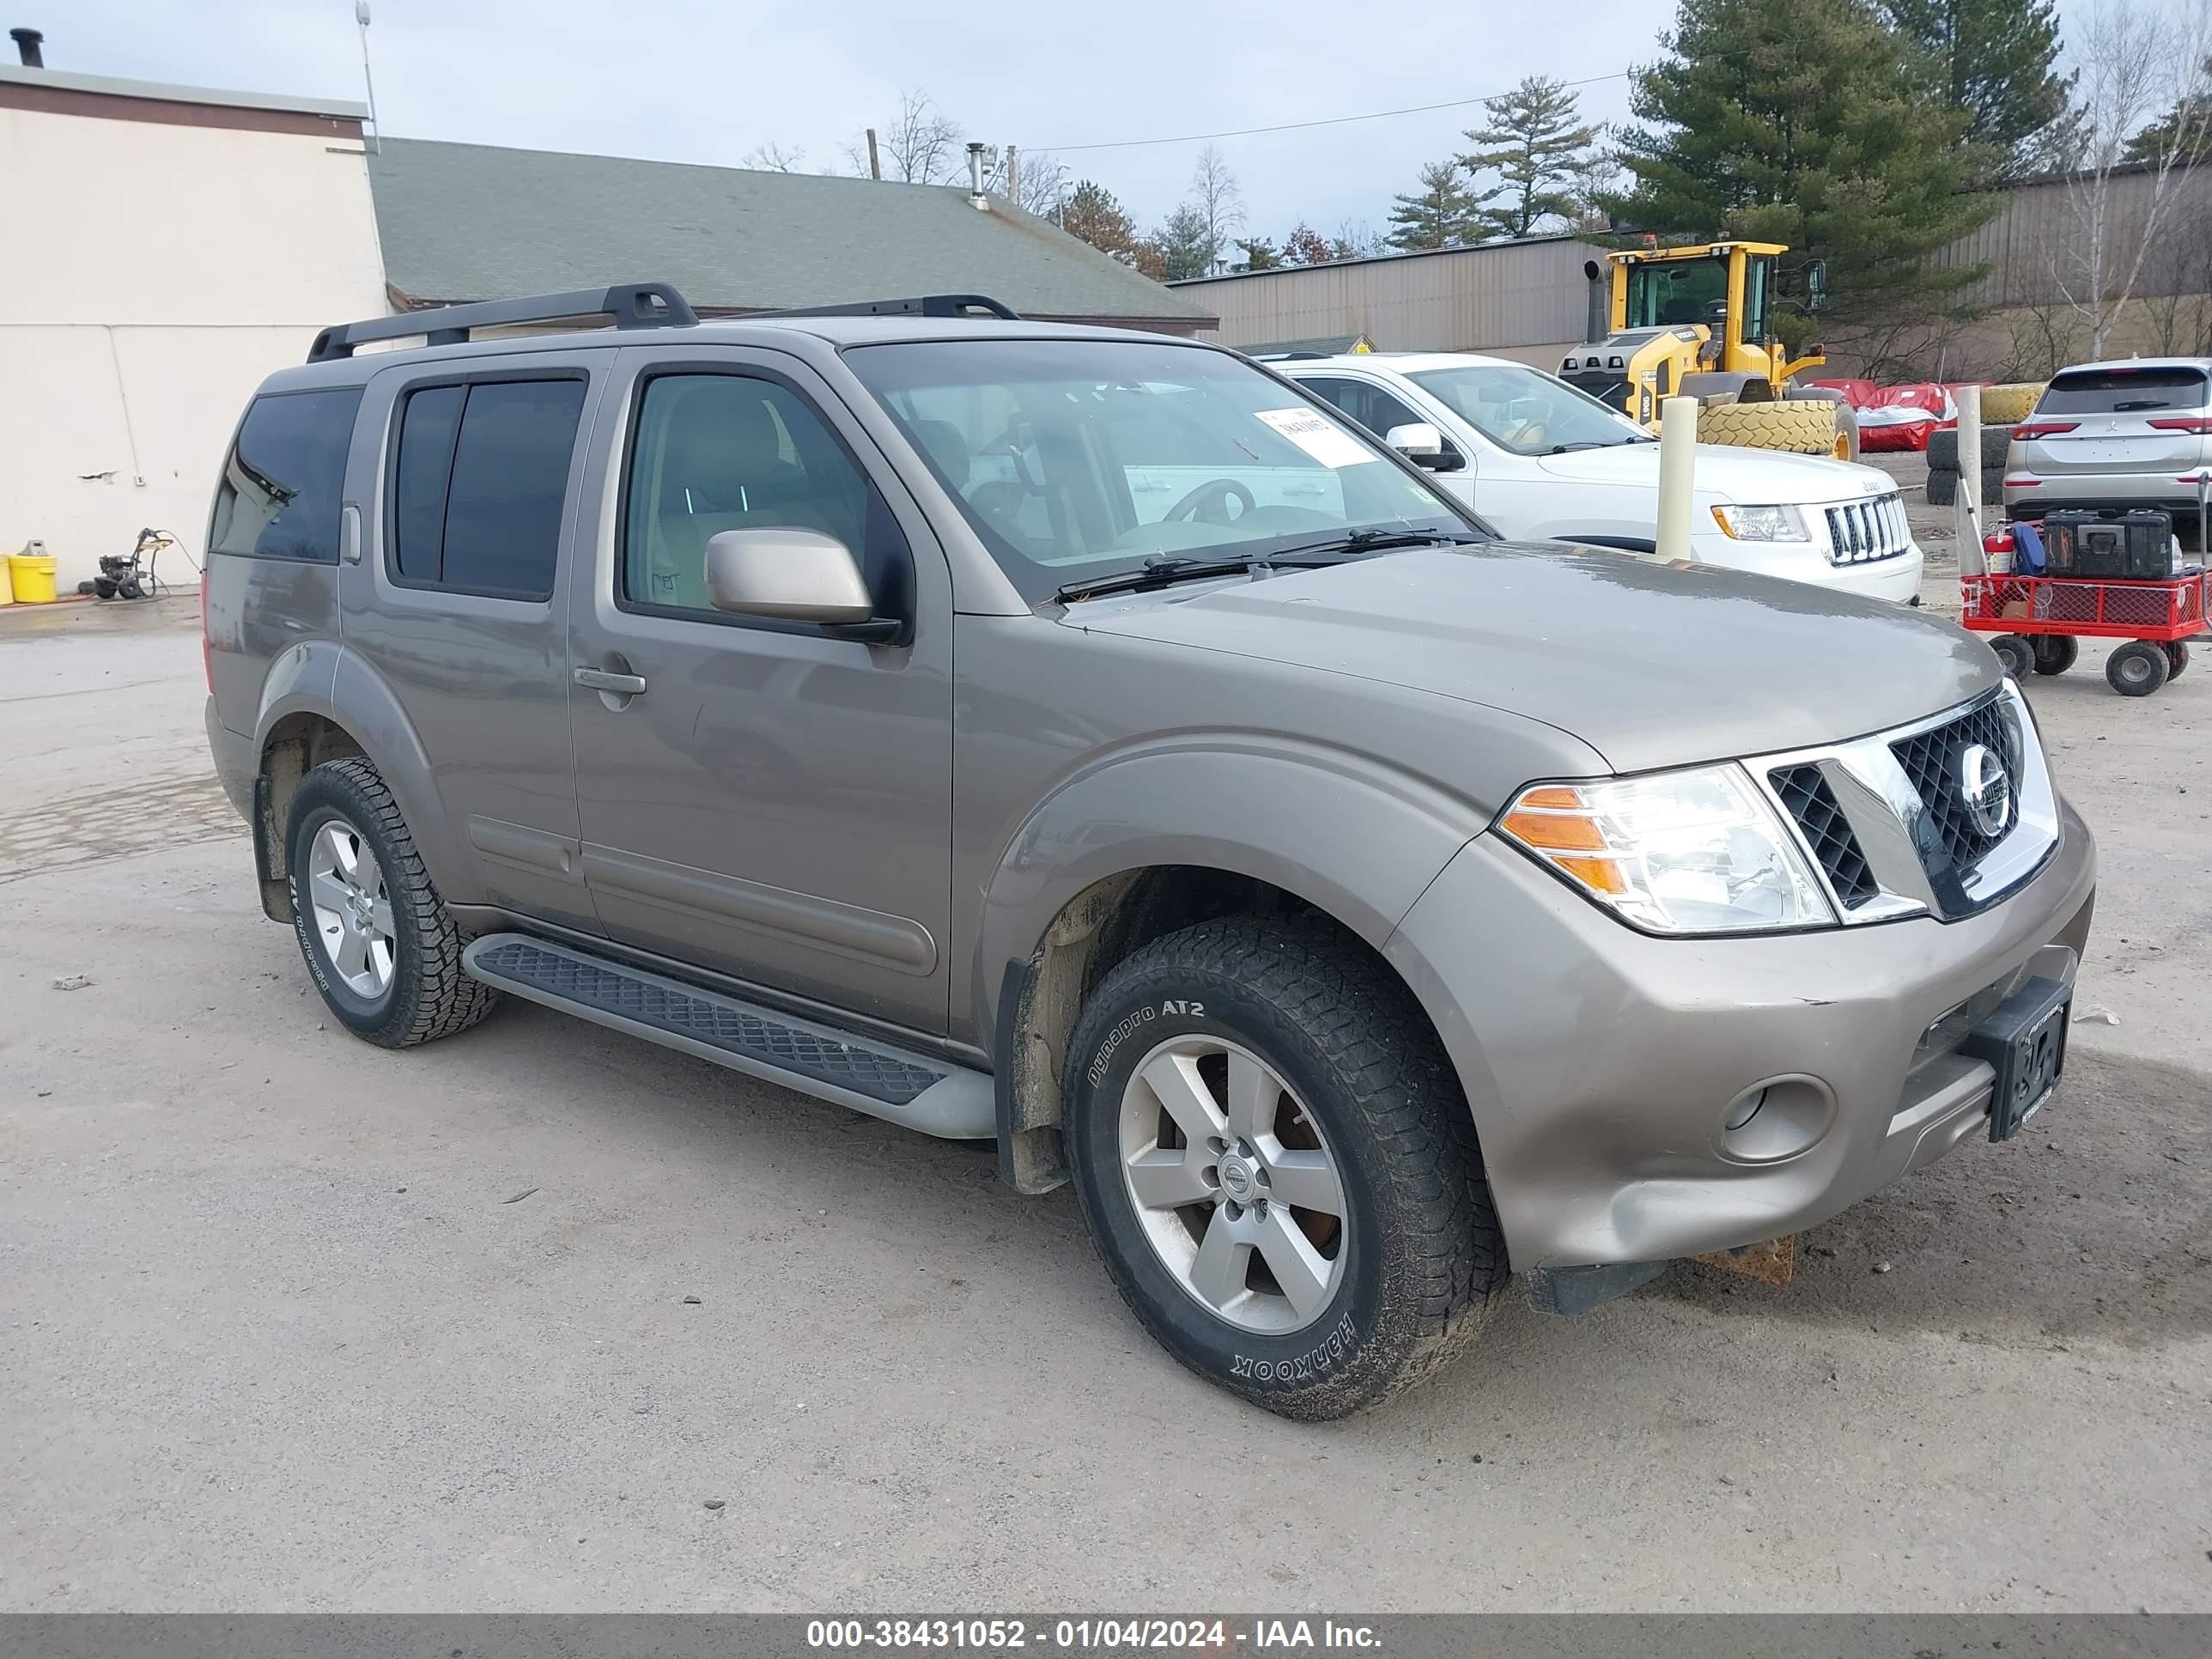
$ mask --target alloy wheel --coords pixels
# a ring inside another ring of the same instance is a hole
[[[318,936],[331,969],[352,994],[371,1002],[382,996],[391,984],[396,961],[394,921],[383,872],[369,844],[358,830],[342,818],[333,817],[318,827],[310,849],[307,886]]]
[[[1280,1334],[1298,1330],[1319,1317],[1340,1286],[1347,1259],[1348,1205],[1336,1161],[1310,1112],[1279,1073],[1252,1052],[1223,1038],[1197,1033],[1163,1042],[1139,1062],[1125,1088],[1120,1110],[1119,1142],[1123,1181],[1140,1224],[1159,1261],[1188,1293],[1230,1324],[1253,1333]]]

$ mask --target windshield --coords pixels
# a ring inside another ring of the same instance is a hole
[[[1704,325],[1711,322],[1713,307],[1724,305],[1727,299],[1727,265],[1723,258],[1710,258],[1641,263],[1632,267],[1627,281],[1626,325],[1631,328]]]
[[[1161,343],[1043,337],[889,343],[848,348],[845,362],[890,413],[1024,598],[1041,600],[1069,583],[1142,568],[1147,558],[1201,559],[1257,556],[1363,528],[1468,536],[1475,523],[1340,416],[1224,351]]]
[[[1560,453],[1566,450],[1651,441],[1648,434],[1605,404],[1546,373],[1516,365],[1486,365],[1414,371],[1408,377],[1445,404],[1490,441],[1513,453],[1527,456]]]

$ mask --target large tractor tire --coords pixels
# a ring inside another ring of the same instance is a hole
[[[2045,390],[2045,382],[2015,383],[1984,387],[1981,392],[1981,416],[1984,427],[2015,424],[2027,418]]]
[[[1956,501],[1961,482],[1961,475],[1954,470],[1931,468],[1927,476],[1925,498],[1929,504],[1940,507],[1953,506]]]
[[[1699,410],[1698,433],[1699,441],[1788,453],[1823,456],[1833,455],[1838,442],[1838,405],[1820,401],[1786,400],[1771,403],[1718,404]]]

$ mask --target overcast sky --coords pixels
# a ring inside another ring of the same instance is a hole
[[[1674,14],[1667,0],[1093,0],[1079,4],[915,4],[913,0],[814,0],[809,4],[692,0],[373,0],[372,63],[383,130],[401,136],[734,165],[763,143],[801,149],[809,168],[830,171],[865,125],[887,124],[902,88],[924,90],[975,139],[1054,153],[1073,178],[1097,178],[1147,225],[1170,210],[1187,186],[1198,143],[1077,149],[1079,145],[1209,132],[1482,97],[1532,74],[1607,78],[1583,88],[1584,113],[1601,121],[1626,114],[1626,68],[1653,56],[1656,33]],[[9,0],[9,24],[43,27],[49,68],[214,87],[361,99],[363,81],[352,0]],[[1413,188],[1421,163],[1454,153],[1479,110],[1452,109],[1291,132],[1221,138],[1255,231],[1278,240],[1300,216],[1327,233],[1347,220],[1382,228],[1394,192]]]

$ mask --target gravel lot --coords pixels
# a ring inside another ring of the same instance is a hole
[[[2098,653],[2032,691],[2067,786],[2100,832],[2106,885],[2080,1000],[2120,1022],[2077,1024],[2069,1088],[2023,1140],[1959,1153],[1811,1235],[1797,1282],[1782,1291],[1692,1267],[1573,1324],[1507,1307],[1468,1364],[1378,1414],[1316,1429],[1261,1415],[1185,1375],[1133,1326],[1091,1256],[1070,1196],[1013,1197],[979,1151],[926,1140],[534,1007],[514,1005],[471,1035],[403,1055],[368,1048],[324,1017],[287,932],[259,916],[247,843],[207,772],[196,620],[190,596],[152,607],[0,614],[0,1608],[275,1610],[1636,1609],[2212,1610],[2212,1148],[2203,1048],[2212,937],[2212,664],[2144,702],[2110,693]]]

